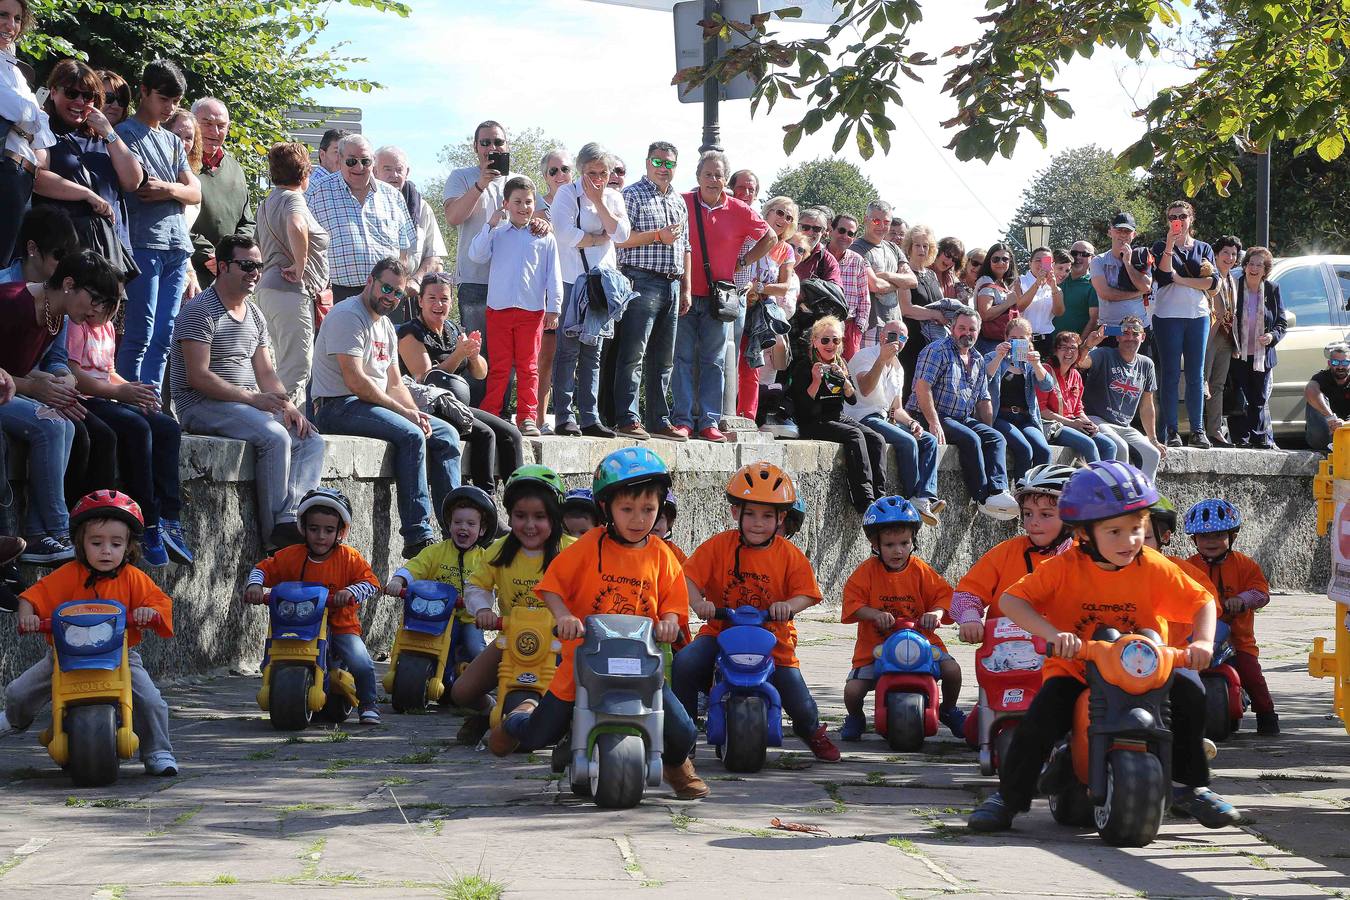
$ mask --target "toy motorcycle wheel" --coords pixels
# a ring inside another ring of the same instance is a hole
[[[1005,765],[1009,749],[1012,743],[1016,728],[1016,724],[1009,724],[1001,729],[996,736],[994,742],[994,772],[1001,771]]]
[[[1216,742],[1223,742],[1229,738],[1233,729],[1229,706],[1227,679],[1220,677],[1211,676],[1203,678],[1206,698],[1205,736]]]
[[[726,743],[722,750],[723,763],[727,771],[749,773],[758,772],[764,767],[767,753],[767,721],[763,698],[756,696],[733,696],[726,701]]]
[[[270,721],[275,730],[298,731],[306,729],[311,722],[312,714],[309,705],[309,695],[313,680],[312,669],[306,665],[288,665],[274,670],[271,677],[270,697],[268,702]]]
[[[1088,796],[1086,787],[1080,783],[1072,786],[1056,794],[1052,794],[1049,799],[1050,810],[1055,821],[1064,826],[1080,829],[1094,827],[1095,823],[1093,804]]]
[[[435,662],[427,657],[406,653],[399,654],[391,697],[393,709],[399,713],[424,710],[427,706],[427,683],[433,677]]]
[[[888,721],[886,738],[891,748],[899,752],[914,752],[921,749],[925,739],[924,706],[923,698],[917,694],[896,691],[887,695],[886,700]]]
[[[74,785],[81,787],[99,787],[114,783],[118,778],[120,762],[117,750],[117,717],[115,708],[108,704],[69,707],[65,715],[65,728],[69,737],[69,759],[67,766]]]
[[[1167,803],[1169,786],[1165,781],[1161,761],[1151,752],[1113,750],[1107,757],[1107,790],[1105,802],[1094,809],[1094,822],[1101,838],[1108,845],[1122,847],[1143,847],[1152,842],[1159,831]]]
[[[604,733],[598,736],[591,754],[589,788],[597,806],[604,808],[623,809],[635,807],[641,801],[646,773],[645,745],[641,737],[632,734]]]

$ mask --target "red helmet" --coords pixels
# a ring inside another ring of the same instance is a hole
[[[92,518],[107,518],[119,520],[127,524],[133,535],[139,538],[144,530],[144,519],[139,505],[127,494],[114,490],[97,490],[83,497],[77,502],[70,515],[70,527],[73,532],[82,522]]]

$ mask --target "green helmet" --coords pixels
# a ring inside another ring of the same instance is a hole
[[[1155,534],[1161,541],[1161,532],[1166,531],[1175,532],[1178,524],[1178,512],[1174,504],[1166,497],[1160,495],[1158,500],[1149,507],[1150,520],[1155,529]]]
[[[505,504],[509,510],[513,497],[513,489],[528,483],[537,483],[548,487],[556,496],[556,501],[560,507],[564,498],[564,486],[558,474],[549,467],[541,464],[525,464],[510,474],[505,484],[504,495]]]

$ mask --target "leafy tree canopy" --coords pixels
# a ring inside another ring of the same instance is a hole
[[[837,213],[846,213],[860,219],[868,203],[880,196],[879,191],[857,166],[848,161],[835,158],[822,158],[781,169],[768,191],[768,197],[784,195],[793,198],[801,208],[818,205],[829,207]]]

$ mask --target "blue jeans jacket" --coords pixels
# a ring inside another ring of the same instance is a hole
[[[589,273],[584,273],[576,282],[562,313],[561,329],[564,334],[590,346],[598,346],[602,340],[614,337],[615,325],[622,315],[630,299],[637,296],[629,279],[616,269],[605,266],[592,268],[591,273],[599,273],[604,289],[606,302],[604,312],[591,308],[590,301]]]

